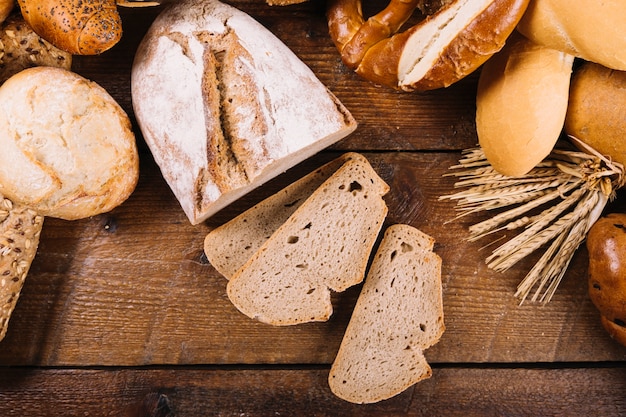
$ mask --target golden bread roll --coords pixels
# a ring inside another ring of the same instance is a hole
[[[501,51],[484,64],[480,75],[477,93],[476,125],[479,143],[491,165],[502,174],[510,176],[519,176],[524,175],[550,154],[562,131],[568,104],[568,92],[574,57],[568,54],[538,45],[515,32]]]
[[[24,18],[36,33],[57,47],[72,54],[89,55],[99,54],[109,49],[119,42],[122,34],[122,24],[115,0],[94,0],[90,1],[74,0],[17,0]]]
[[[83,218],[111,210],[125,200],[134,189],[138,178],[138,157],[134,135],[127,115],[108,93],[100,86],[70,71],[53,67],[34,67],[23,71],[10,78],[0,88],[0,188],[0,194],[35,211],[40,215],[71,219]]]
[[[403,32],[399,32],[415,9],[421,7],[418,0],[392,0],[384,10],[366,20],[363,16],[360,0],[331,0],[328,10],[329,32],[346,65],[369,81],[403,91],[423,91],[449,86],[470,74],[501,48],[526,9],[529,0],[498,0],[454,1],[448,2],[439,10]]]
[[[572,78],[570,90],[569,101],[565,124],[565,129],[568,134],[577,138],[593,148],[600,153],[625,166],[626,163],[626,72],[613,70],[592,62],[586,62],[577,69]]]
[[[528,38],[539,44],[565,52],[571,55],[615,69],[626,70],[626,36],[624,36],[624,25],[626,21],[626,2],[619,0],[600,1],[592,0],[531,0],[525,13],[518,25],[518,30]]]
[[[4,21],[10,14],[13,10],[15,5],[15,1],[13,0],[0,0],[0,22]]]

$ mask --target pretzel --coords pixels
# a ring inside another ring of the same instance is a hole
[[[418,8],[423,14],[427,7],[422,0],[392,0],[383,10],[367,19],[363,17],[361,0],[330,0],[327,12],[330,35],[338,50],[345,65],[367,80],[402,91],[425,91],[449,86],[473,72],[490,57],[500,50],[522,16],[530,0],[452,0],[408,29],[399,31]]]

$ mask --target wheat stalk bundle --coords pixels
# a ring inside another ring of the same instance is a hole
[[[459,212],[455,219],[474,213],[497,211],[495,215],[469,227],[468,241],[475,241],[505,230],[518,232],[515,236],[499,246],[486,259],[487,267],[500,272],[505,271],[532,253],[544,248],[543,254],[520,283],[515,294],[522,304],[529,296],[532,301],[546,303],[550,301],[563,277],[576,250],[585,239],[590,228],[600,216],[606,204],[614,198],[617,190],[625,184],[624,166],[609,159],[574,137],[569,137],[577,149],[555,148],[549,156],[524,176],[508,177],[500,174],[492,168],[480,147],[464,151],[458,165],[452,166],[450,174],[458,178],[455,187],[464,190],[439,198],[455,200]]]

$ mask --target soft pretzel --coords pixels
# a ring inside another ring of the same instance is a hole
[[[392,0],[385,9],[365,20],[360,0],[331,0],[327,12],[330,35],[341,54],[344,63],[364,78],[375,83],[406,91],[422,91],[449,86],[471,73],[495,53],[500,50],[522,16],[528,4],[528,0],[455,0],[446,4],[435,13],[426,17],[405,31],[400,31],[416,9],[426,10],[420,0]]]

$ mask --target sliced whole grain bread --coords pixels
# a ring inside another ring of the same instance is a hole
[[[340,292],[363,281],[369,257],[388,210],[383,197],[390,188],[376,173],[366,158],[358,154],[353,154],[346,162],[314,191],[231,278],[227,285],[228,297],[235,306],[247,316],[272,325],[290,325],[314,321],[326,321],[332,313],[331,290]]]
[[[289,217],[306,199],[344,163],[350,159],[361,157],[353,153],[346,153],[294,182],[227,222],[208,233],[204,241],[204,252],[212,266],[229,280],[261,246]]]
[[[434,240],[420,231],[408,225],[393,225],[387,229],[374,258],[328,378],[329,385],[333,393],[344,400],[355,403],[371,403],[391,398],[418,382],[431,376],[432,371],[422,351],[437,343],[444,331],[441,273],[441,258],[432,251]]]

